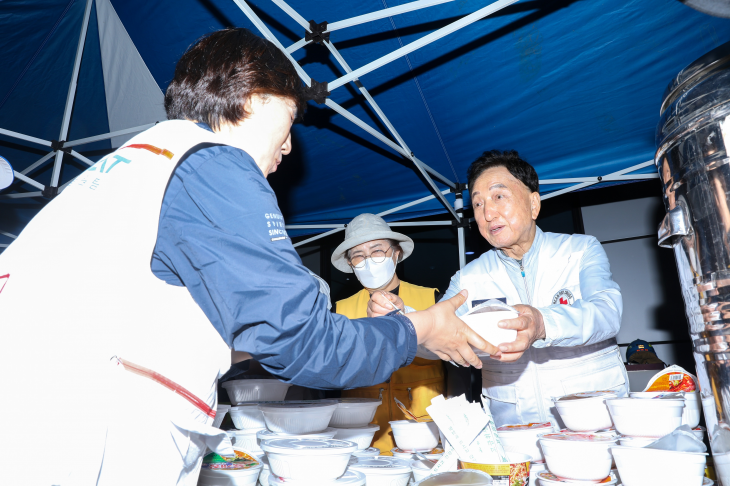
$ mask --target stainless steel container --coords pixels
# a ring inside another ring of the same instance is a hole
[[[716,414],[719,424],[730,424],[730,42],[702,57],[680,72],[666,90],[661,107],[661,117],[656,134],[657,149],[655,161],[663,186],[663,195],[667,214],[659,229],[659,245],[674,249],[703,397],[706,417]],[[725,436],[716,429],[708,431],[720,440]],[[725,450],[730,451],[730,440]]]

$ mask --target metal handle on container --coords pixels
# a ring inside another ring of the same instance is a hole
[[[658,244],[660,247],[671,248],[679,242],[679,237],[689,235],[691,231],[691,227],[688,220],[687,214],[682,205],[678,204],[676,207],[668,212],[659,227],[658,234]]]

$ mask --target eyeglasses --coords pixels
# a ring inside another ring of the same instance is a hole
[[[392,245],[385,250],[376,250],[372,252],[369,256],[358,255],[350,259],[349,265],[354,268],[360,269],[364,268],[366,259],[369,258],[375,263],[380,263],[384,262],[387,257],[386,252],[392,248]]]

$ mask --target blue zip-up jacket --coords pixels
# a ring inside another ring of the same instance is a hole
[[[385,382],[395,370],[411,363],[416,353],[417,341],[415,330],[409,319],[399,316],[351,320],[328,311],[326,297],[319,292],[319,285],[303,265],[284,229],[284,222],[274,192],[252,158],[242,150],[228,146],[213,146],[199,150],[181,161],[172,176],[162,204],[157,240],[151,263],[153,273],[168,284],[186,287],[226,343],[235,350],[248,352],[268,370],[283,380],[302,386],[322,389],[353,388]]]

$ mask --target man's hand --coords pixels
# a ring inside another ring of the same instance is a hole
[[[426,310],[407,314],[408,318],[412,321],[416,329],[419,344],[437,355],[443,360],[450,360],[464,367],[471,365],[480,370],[482,366],[480,358],[475,354],[470,345],[492,355],[499,353],[499,349],[487,342],[455,315],[455,311],[465,302],[468,294],[466,290],[462,290],[459,294],[447,300],[443,300]]]
[[[505,362],[512,362],[518,360],[524,353],[535,341],[546,337],[543,317],[539,310],[531,306],[518,304],[513,307],[520,313],[517,318],[501,321],[497,324],[500,328],[517,330],[517,336],[515,341],[511,343],[504,343],[499,345],[499,350],[502,355],[492,355],[492,358]]]
[[[403,300],[398,296],[389,292],[383,291],[375,291],[371,296],[367,306],[367,317],[377,317],[386,315],[395,310],[391,304],[392,303],[400,310],[405,312]]]

